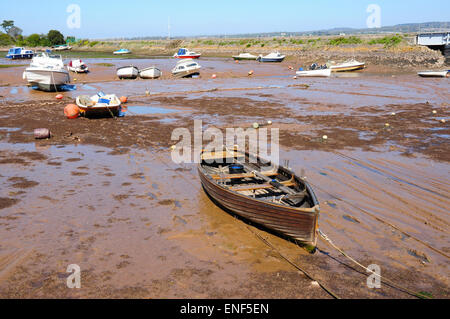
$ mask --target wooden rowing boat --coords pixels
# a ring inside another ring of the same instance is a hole
[[[200,164],[198,170],[202,185],[208,196],[219,205],[232,213],[284,236],[294,239],[304,245],[315,247],[317,240],[318,221],[320,209],[318,201],[312,189],[306,181],[293,173],[290,169],[280,166],[275,166],[260,157],[234,150],[225,149],[224,151],[216,152],[202,151]]]

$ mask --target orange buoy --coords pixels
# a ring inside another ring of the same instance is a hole
[[[249,76],[253,75],[254,71],[252,70],[251,69],[248,73]]]
[[[211,78],[214,79],[218,76],[216,74],[212,74]]]
[[[63,99],[64,96],[62,94],[58,94],[57,96],[56,94],[56,99]]]
[[[121,103],[127,103],[127,99],[128,101],[127,97],[123,96],[121,97],[120,98]]]
[[[78,106],[74,104],[69,104],[64,108],[64,112],[65,116],[69,119],[74,119],[78,117],[80,113],[80,110]]]

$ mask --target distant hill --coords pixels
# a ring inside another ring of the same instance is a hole
[[[363,28],[359,29],[342,27],[324,30],[293,32],[280,32],[258,33],[223,35],[210,35],[184,36],[172,37],[172,39],[197,38],[254,38],[259,37],[300,36],[330,36],[343,34],[347,35],[362,34],[400,33],[411,33],[437,31],[450,31],[450,22],[425,22],[423,23],[416,23],[400,24],[393,26],[387,26],[379,28]],[[165,39],[168,37],[138,37],[134,38],[127,38],[130,40],[156,40]]]

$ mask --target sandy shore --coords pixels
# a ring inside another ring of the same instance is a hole
[[[383,283],[381,289],[369,289],[366,284],[367,274],[321,240],[318,253],[310,254],[292,243],[234,218],[213,204],[202,189],[194,165],[176,165],[170,160],[171,132],[178,127],[192,128],[194,119],[203,121],[204,128],[250,127],[253,122],[273,121],[272,127],[280,129],[281,159],[288,159],[295,172],[304,169],[321,203],[320,228],[341,248],[365,265],[379,264],[384,276],[409,289],[438,298],[449,298],[449,225],[448,206],[450,202],[449,154],[450,120],[448,79],[421,79],[414,74],[386,73],[372,69],[325,79],[293,80],[289,61],[279,64],[235,63],[230,60],[208,58],[200,61],[204,68],[201,78],[173,80],[167,74],[174,62],[170,60],[107,60],[116,66],[124,64],[159,65],[165,74],[161,80],[114,81],[115,68],[95,65],[106,61],[88,60],[93,73],[77,77],[77,91],[64,92],[64,100],[56,102],[53,94],[29,90],[20,78],[20,67],[0,71],[0,96],[0,276],[0,296],[27,298],[329,298],[328,294],[279,256],[278,251],[299,265],[343,298],[414,298],[410,294]],[[67,120],[63,115],[63,107],[80,94],[93,94],[100,90],[129,96],[128,112],[121,118]],[[79,264],[82,270],[82,290],[72,290],[66,286],[68,264]],[[50,140],[35,141],[32,134],[37,127],[49,127],[53,136]],[[255,233],[267,238],[278,250],[273,250],[258,239]],[[249,69],[255,70],[253,77],[246,76]]]

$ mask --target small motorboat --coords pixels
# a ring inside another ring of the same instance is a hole
[[[297,76],[302,77],[329,77],[331,76],[331,72],[332,70],[325,65],[319,66],[319,65],[315,63],[311,65],[309,70],[303,70],[303,68],[300,68],[296,73]]]
[[[6,56],[7,59],[32,59],[34,55],[34,53],[32,50],[28,50],[22,47],[16,47],[9,49],[9,50]]]
[[[51,55],[46,52],[42,52],[35,55],[32,60],[29,67],[23,72],[23,79],[28,81],[31,86],[34,86],[43,91],[57,91],[70,82],[69,72],[65,68],[62,59],[60,55]]]
[[[285,167],[275,165],[257,156],[232,149],[224,148],[223,151],[210,152],[204,150],[201,154],[201,162],[198,166],[198,171],[203,188],[209,197],[217,204],[228,211],[245,219],[311,247],[315,247],[317,242],[318,221],[320,210],[319,203],[311,187],[304,179]]]
[[[63,51],[70,50],[73,48],[71,47],[66,44],[62,45],[57,45],[52,47],[54,51]]]
[[[273,52],[265,56],[259,55],[256,60],[260,62],[282,62],[285,58],[286,56],[281,54],[278,52]]]
[[[88,73],[89,71],[89,69],[87,65],[80,59],[75,59],[77,60],[71,60],[66,68],[70,71],[77,73]]]
[[[138,68],[132,65],[131,66],[127,66],[121,67],[117,69],[117,75],[119,78],[120,79],[135,79],[138,77],[139,73],[139,72]]]
[[[450,70],[445,70],[443,71],[424,71],[418,72],[418,75],[421,77],[450,77]]]
[[[235,60],[257,60],[258,57],[249,53],[240,53],[239,55],[231,57]]]
[[[192,59],[185,59],[180,61],[176,64],[176,66],[172,70],[173,77],[174,76],[183,78],[195,76],[200,74],[200,70],[201,66],[195,61]]]
[[[114,55],[118,55],[131,54],[132,52],[130,50],[126,49],[120,49],[118,50],[113,52]]]
[[[76,99],[76,103],[80,110],[80,115],[87,117],[103,117],[101,116],[111,117],[115,116],[119,114],[120,110],[121,103],[119,98],[115,94],[106,95],[101,92],[91,97],[84,95],[78,96]]]
[[[139,76],[144,79],[154,79],[158,78],[162,76],[162,74],[161,70],[155,67],[150,67],[148,68],[147,68],[139,70]]]
[[[333,71],[331,72],[340,72],[351,71],[360,70],[365,68],[365,63],[363,62],[359,62],[355,60],[350,60],[342,63],[336,64],[333,63],[329,68]]]
[[[175,58],[184,59],[196,59],[200,58],[201,54],[202,53],[197,53],[188,49],[184,48],[180,48],[177,53],[175,53],[173,57]]]

